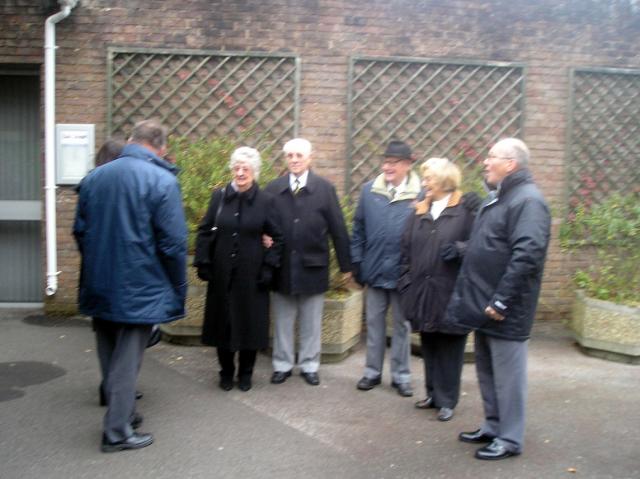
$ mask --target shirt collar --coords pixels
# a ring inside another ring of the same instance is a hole
[[[290,173],[289,176],[289,184],[292,190],[295,188],[295,183],[296,179],[298,180],[299,188],[301,188],[306,187],[307,181],[308,180],[309,170],[307,170],[298,177]]]
[[[387,183],[387,191],[390,191],[393,187],[395,190],[395,194],[397,195],[404,192],[407,186],[408,177],[405,177],[402,181],[398,186],[394,186],[393,184],[389,183]]]

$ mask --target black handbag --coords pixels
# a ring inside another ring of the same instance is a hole
[[[220,199],[214,218],[213,226],[207,231],[200,232],[197,239],[196,243],[195,260],[193,265],[199,270],[205,270],[211,266],[211,255],[215,245],[218,229],[218,219],[223,207],[226,189],[222,187]],[[209,280],[204,277],[199,274],[200,278],[204,280]]]

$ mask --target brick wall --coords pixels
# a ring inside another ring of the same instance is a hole
[[[106,50],[108,46],[180,48],[239,51],[293,52],[302,58],[301,111],[301,134],[311,139],[317,151],[316,168],[342,188],[344,181],[346,149],[346,98],[349,55],[400,56],[520,62],[526,64],[526,115],[524,137],[533,153],[532,170],[554,209],[554,233],[539,310],[542,317],[554,318],[567,315],[571,300],[570,276],[574,263],[558,249],[557,232],[563,206],[565,186],[564,165],[567,103],[569,96],[569,71],[570,67],[597,66],[640,68],[640,13],[632,0],[398,0],[241,0],[231,2],[202,0],[84,0],[57,28],[57,122],[96,123],[97,144],[104,140],[106,124]],[[42,63],[44,18],[39,1],[7,0],[0,7],[0,63]],[[60,290],[47,304],[50,309],[74,307],[77,258],[69,233],[75,199],[72,190],[61,187],[58,194]]]

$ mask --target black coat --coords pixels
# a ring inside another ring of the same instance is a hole
[[[282,294],[318,294],[327,291],[329,284],[329,248],[328,237],[331,236],[341,271],[346,272],[351,270],[349,251],[349,237],[335,189],[331,183],[309,171],[307,183],[295,196],[291,191],[288,174],[272,181],[265,189],[274,195],[276,207],[280,216],[285,245],[281,268],[276,276],[275,289]]]
[[[282,248],[282,236],[271,195],[262,191],[254,184],[246,193],[237,193],[229,184],[225,189],[223,206],[217,220],[217,236],[212,245],[208,244],[208,233],[214,225],[217,209],[222,197],[222,189],[213,192],[208,210],[199,227],[194,265],[200,268],[207,268],[211,279],[208,284],[202,338],[204,344],[225,348],[233,351],[262,349],[268,346],[269,314],[269,273],[278,267]],[[262,233],[269,234],[275,243],[268,250],[262,246]]]
[[[476,329],[490,336],[512,340],[524,341],[529,338],[534,318],[542,280],[543,268],[549,241],[551,220],[549,209],[541,193],[535,185],[528,170],[524,169],[515,172],[504,179],[496,196],[486,199],[477,215],[462,267],[447,312],[448,319],[460,326]],[[501,321],[496,321],[487,317],[483,311],[489,305],[506,317]]]
[[[416,213],[409,217],[401,243],[401,274],[398,286],[402,308],[407,318],[412,324],[414,331],[425,332],[438,332],[450,334],[466,334],[469,328],[461,328],[444,322],[444,316],[462,261],[465,244],[469,237],[475,215],[461,201],[461,193],[457,190],[451,196],[447,206],[435,221],[430,213],[430,202],[426,200],[416,205]],[[445,262],[442,257],[442,249],[445,244],[455,248],[455,256]]]

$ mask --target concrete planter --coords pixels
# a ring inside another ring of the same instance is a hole
[[[363,292],[359,290],[351,290],[348,296],[342,299],[325,299],[322,328],[322,362],[335,362],[340,361],[350,354],[351,350],[357,345],[360,339],[362,329],[363,301]]]
[[[188,288],[186,304],[186,308],[187,314],[185,318],[174,322],[161,325],[161,329],[164,340],[174,343],[188,345],[201,345],[200,339],[201,335],[207,286],[206,282],[200,280],[197,276],[195,268],[189,266],[187,269],[188,283]],[[189,258],[188,265],[192,264],[192,258]]]
[[[640,364],[640,307],[630,307],[587,297],[583,291],[577,290],[570,326],[576,340],[586,354],[606,359],[634,364]]]
[[[349,291],[348,296],[342,299],[325,299],[322,328],[322,362],[336,362],[345,358],[359,341],[362,328],[363,294],[359,291]],[[174,343],[188,345],[201,345],[200,341],[206,294],[207,283],[198,279],[194,268],[188,267],[188,275],[187,316],[181,320],[161,325],[164,340]]]

